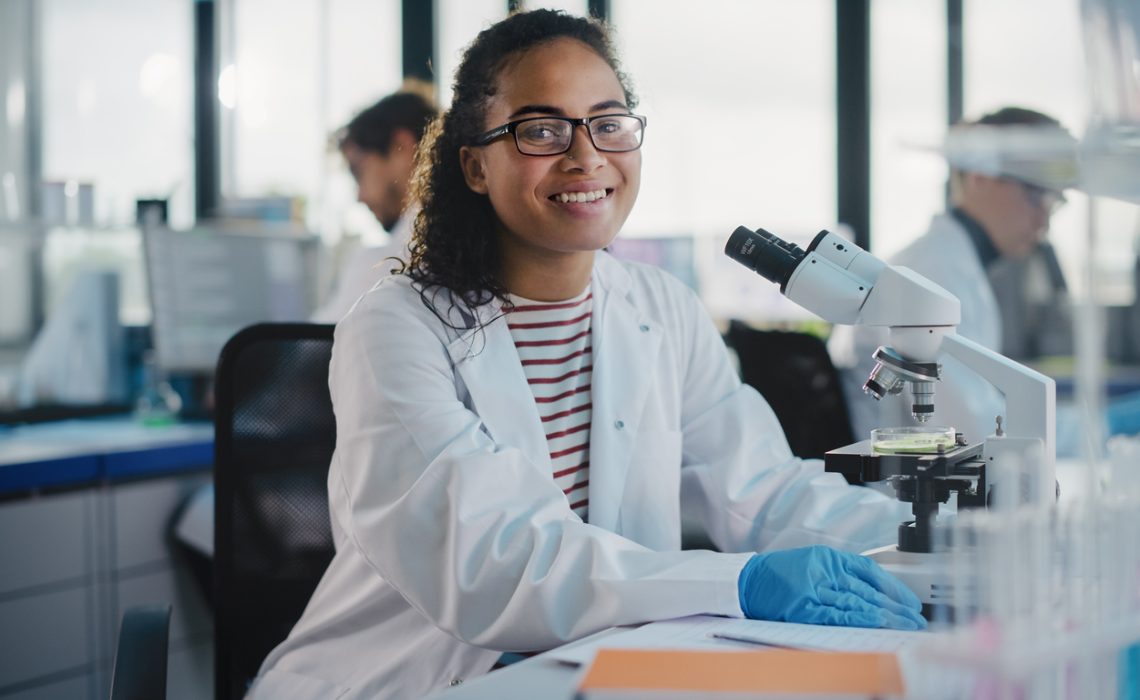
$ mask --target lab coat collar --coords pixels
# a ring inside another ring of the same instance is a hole
[[[448,346],[452,361],[457,363],[464,359],[482,353],[484,339],[479,336],[503,316],[503,302],[497,297],[471,311],[461,304],[451,302],[451,293],[445,290],[436,290],[430,297],[437,312],[446,316],[453,327],[460,329],[459,336]],[[603,250],[596,254],[591,282],[595,291],[595,309],[598,308],[598,292],[607,293],[611,292],[624,296],[633,283],[628,271],[615,259]]]
[[[607,253],[597,253],[592,282],[594,297],[593,339],[595,360],[592,381],[593,410],[590,453],[589,522],[612,531],[619,531],[620,507],[639,424],[652,384],[663,333],[659,323],[642,312],[630,292],[632,279],[628,271]],[[461,320],[465,329],[448,347],[449,354],[468,391],[475,411],[497,443],[519,448],[539,470],[548,475],[552,474],[549,451],[539,413],[533,401],[520,403],[520,397],[531,393],[502,311],[502,303],[497,299],[476,309],[476,315],[460,313],[457,306],[448,311],[452,318]]]
[[[959,207],[954,207],[949,211],[948,216],[958,223],[966,233],[973,245],[983,269],[988,269],[1002,257],[994,244],[989,233],[982,224]]]
[[[434,300],[436,309],[450,318],[453,325],[465,329],[448,346],[449,356],[468,391],[473,409],[480,417],[484,426],[497,443],[517,447],[542,471],[552,473],[551,461],[539,415],[533,401],[522,403],[519,397],[530,394],[530,389],[502,310],[502,301],[497,298],[476,308],[473,313],[461,304],[450,304],[451,298],[447,292],[441,292]]]

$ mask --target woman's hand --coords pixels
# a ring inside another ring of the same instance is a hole
[[[913,630],[925,629],[927,621],[920,615],[921,603],[913,592],[869,558],[822,546],[800,548],[757,554],[743,567],[738,582],[741,607],[748,618],[813,624]]]

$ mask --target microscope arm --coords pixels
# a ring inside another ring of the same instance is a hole
[[[1056,417],[1055,383],[1053,379],[955,333],[948,333],[942,339],[941,350],[960,361],[1003,393],[1006,401],[1006,413],[1002,430],[1006,435],[1035,437],[1042,440],[1044,451],[1041,457],[1041,469],[1035,473],[1041,489],[1034,500],[1053,501],[1055,491]],[[987,450],[997,444],[992,436],[986,438]]]

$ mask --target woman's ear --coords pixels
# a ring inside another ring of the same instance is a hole
[[[488,194],[488,189],[484,166],[480,152],[464,145],[460,150],[461,167],[468,187],[473,191],[480,194]]]

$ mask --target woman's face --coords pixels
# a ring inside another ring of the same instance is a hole
[[[610,244],[629,214],[639,191],[641,160],[640,151],[615,153],[596,150],[585,127],[576,125],[569,151],[560,155],[534,156],[521,154],[511,133],[483,146],[460,150],[468,185],[474,191],[488,195],[501,225],[500,239],[506,258],[566,256],[580,258]],[[498,76],[498,92],[490,101],[483,130],[490,130],[508,122],[529,117],[560,116],[576,118],[629,112],[620,82],[608,64],[586,44],[565,37],[529,50],[507,63]],[[561,201],[563,193],[605,193],[592,201]]]

